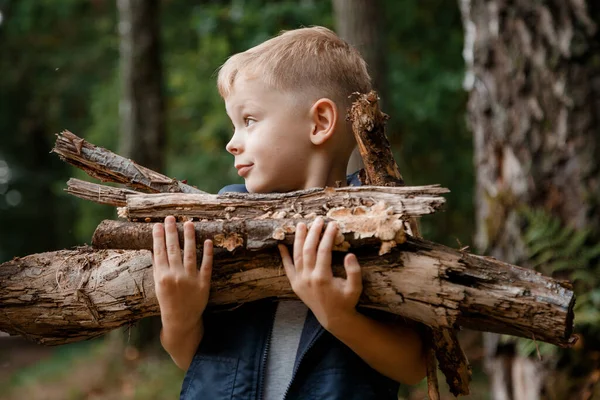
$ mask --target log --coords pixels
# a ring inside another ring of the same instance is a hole
[[[130,220],[159,221],[170,215],[175,216],[179,219],[250,218],[266,218],[301,217],[312,218],[319,215],[327,215],[349,211],[358,212],[362,209],[370,209],[382,203],[388,212],[400,215],[405,218],[433,213],[445,204],[445,199],[439,195],[449,192],[438,185],[425,186],[392,188],[368,186],[333,188],[318,188],[294,192],[275,194],[226,193],[221,195],[199,194],[150,194],[137,196],[127,196],[127,206],[119,210],[119,216]]]
[[[359,94],[349,111],[348,118],[351,122],[354,135],[357,142],[358,148],[365,165],[366,183],[371,185],[392,186],[403,186],[404,182],[393,156],[385,131],[386,121],[390,118],[379,109],[379,98],[375,90],[367,94]],[[430,330],[426,335],[425,346],[433,348],[439,362],[439,366],[445,376],[451,392],[456,396],[470,394],[469,383],[471,379],[471,368],[454,330],[449,327],[436,330]],[[435,374],[436,362],[431,356],[431,349],[426,349],[428,388],[429,399],[439,398],[439,390],[437,378]],[[420,238],[420,232],[416,218],[412,217],[407,220],[408,232]]]
[[[407,236],[407,240],[381,257],[376,249],[362,248],[354,251],[361,261],[364,280],[364,290],[360,300],[361,306],[389,312],[438,328],[467,328],[532,338],[561,346],[570,346],[573,323],[574,293],[569,285],[532,271],[488,258],[473,255],[433,243]],[[0,330],[46,344],[62,344],[94,337],[147,316],[158,314],[159,310],[154,291],[151,252],[147,250],[98,250],[85,247],[77,249],[35,254],[0,264]],[[270,297],[290,298],[294,296],[284,272],[277,249],[256,252],[236,250],[232,253],[224,251],[215,256],[210,298],[211,307],[230,306]],[[334,275],[343,276],[343,253],[334,252]]]
[[[52,152],[58,154],[61,159],[83,170],[91,176],[105,182],[111,182],[125,184],[131,187],[154,193],[165,192],[200,193],[204,192],[181,181],[176,180],[137,164],[133,161],[118,155],[108,150],[94,145],[66,130],[57,135],[57,139]]]
[[[262,219],[260,220],[237,220],[194,222],[196,237],[196,243],[198,250],[202,249],[204,240],[211,239],[216,248],[223,248],[230,252],[239,249],[251,251],[257,251],[276,247],[278,243],[293,245],[296,226],[300,221],[310,225],[315,219]],[[379,247],[379,254],[385,254],[398,244],[405,242],[405,236],[400,219],[395,225],[392,221],[383,225],[371,216],[365,220],[353,220],[348,221],[332,219],[327,219],[326,224],[331,221],[337,221],[339,228],[339,233],[334,244],[334,251],[346,251],[362,247]],[[152,230],[153,225],[147,223],[105,220],[97,226],[92,239],[92,245],[97,249],[152,250],[153,246]],[[177,227],[179,235],[180,249],[184,246],[183,224],[178,223]],[[380,230],[381,226],[385,226],[385,230]]]

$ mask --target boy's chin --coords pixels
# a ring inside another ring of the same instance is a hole
[[[258,182],[255,180],[247,179],[245,183],[246,188],[249,193],[258,193],[256,194],[265,193],[273,193],[278,192],[275,185],[272,185],[267,182]]]
[[[255,180],[250,179],[246,179],[245,184],[246,188],[249,193],[270,193],[269,188],[268,186],[255,181]]]

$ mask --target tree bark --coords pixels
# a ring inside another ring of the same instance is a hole
[[[67,183],[67,187],[66,192],[79,198],[101,204],[117,207],[125,207],[127,204],[127,195],[139,195],[144,193],[128,189],[120,188],[83,181],[72,177]]]
[[[279,194],[254,194],[228,193],[220,195],[198,194],[152,194],[127,197],[127,207],[120,210],[120,216],[131,220],[148,218],[152,220],[161,219],[169,215],[174,215],[180,218],[208,219],[213,218],[270,218],[299,217],[310,218],[319,215],[341,215],[350,212],[356,214],[374,211],[407,218],[433,213],[445,203],[445,199],[439,194],[448,193],[447,189],[434,185],[433,186],[389,188],[385,187],[366,187],[318,188]]]
[[[161,218],[165,215],[177,215],[181,218],[210,218],[281,217],[285,215],[298,217],[303,214],[324,215],[337,206],[354,207],[361,206],[370,207],[379,201],[393,205],[391,212],[404,214],[415,217],[435,212],[445,204],[445,199],[439,195],[449,193],[448,189],[435,185],[396,188],[368,187],[351,187],[319,189],[319,188],[280,194],[251,194],[225,193],[221,195],[180,196],[176,195],[154,196],[147,196],[129,200],[130,207],[128,207],[127,195],[145,195],[140,192],[82,181],[71,177],[67,183],[67,192],[79,198],[97,203],[124,208],[120,210],[122,217],[131,219],[148,218]]]
[[[288,245],[293,245],[295,231],[297,223],[303,222],[309,225],[314,220],[300,219],[263,219],[261,220],[230,220],[194,222],[197,248],[201,250],[206,239],[211,239],[215,247],[225,249],[230,252],[239,249],[251,251],[258,251],[276,247],[280,243]],[[352,221],[352,217],[341,220],[333,218],[328,220],[337,222],[341,233],[337,237],[333,247],[335,251],[346,251],[363,247],[379,247],[379,254],[388,253],[392,248],[406,240],[401,222],[397,224],[394,230],[392,221],[386,227],[383,238],[379,229],[381,222],[370,223],[365,227],[366,218],[372,221],[373,217],[359,218],[363,221]],[[146,223],[105,220],[96,229],[92,239],[93,246],[99,249],[152,250],[153,246],[152,230],[154,225]],[[183,224],[177,224],[180,248],[183,248]],[[353,225],[360,227],[361,231],[352,230]]]
[[[369,185],[380,186],[403,186],[404,182],[395,161],[387,138],[385,135],[385,126],[386,122],[390,117],[381,111],[379,105],[379,97],[375,91],[369,92],[371,93],[358,95],[349,112],[349,118],[352,124],[352,129],[358,145],[359,151],[364,161],[367,180]]]
[[[456,250],[408,236],[406,241],[381,257],[376,249],[362,248],[355,251],[361,262],[364,284],[360,305],[396,314],[435,327],[452,328],[463,327],[529,337],[533,334],[539,340],[565,346],[570,343],[573,317],[574,294],[567,285],[529,270]],[[37,254],[15,259],[0,265],[0,331],[18,334],[45,344],[61,344],[89,338],[159,312],[154,291],[151,252],[146,250],[96,250],[85,248]],[[224,251],[216,253],[209,303],[213,306],[231,306],[264,298],[293,296],[277,249],[258,252],[236,251],[232,253]],[[334,275],[343,276],[343,254],[334,253]]]
[[[570,1],[554,0],[534,1],[478,0],[459,0],[465,29],[464,54],[468,69],[464,86],[471,92],[468,106],[469,124],[474,136],[476,175],[476,245],[481,252],[509,262],[528,266],[531,253],[524,239],[523,228],[529,226],[524,210],[536,210],[559,219],[563,226],[580,231],[587,229],[594,231],[597,239],[600,222],[600,208],[597,200],[600,196],[600,144],[598,140],[600,105],[600,65],[598,61],[600,5],[597,1],[586,0]],[[574,382],[576,378],[556,379],[556,375],[547,369],[550,364],[513,357],[515,347],[505,345],[506,355],[497,344],[498,338],[486,335],[488,354],[487,368],[492,380],[494,399],[534,399],[543,397],[542,391],[556,398],[556,382]],[[521,368],[525,361],[534,367]],[[568,393],[576,393],[578,389],[574,388]],[[581,361],[579,376],[584,367]],[[541,374],[545,379],[534,379]]]
[[[57,153],[62,160],[83,170],[91,176],[101,181],[119,183],[144,191],[154,193],[163,192],[200,193],[204,192],[183,182],[170,178],[143,166],[129,159],[116,154],[108,150],[94,145],[68,131],[64,131],[59,134],[52,152]]]

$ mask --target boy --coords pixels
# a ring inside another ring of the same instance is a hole
[[[319,217],[310,226],[298,224],[292,253],[283,245],[278,246],[284,268],[293,290],[301,301],[261,301],[244,305],[231,312],[202,315],[208,301],[212,261],[212,243],[206,240],[200,270],[196,269],[195,237],[192,222],[184,223],[184,246],[182,259],[173,217],[167,217],[164,225],[156,224],[153,231],[155,284],[162,320],[161,342],[178,366],[187,371],[181,394],[181,399],[395,399],[399,383],[415,384],[425,376],[425,363],[418,333],[399,323],[382,323],[355,310],[362,288],[361,270],[356,257],[349,253],[344,260],[347,279],[333,277],[331,267],[332,248],[337,227],[331,222],[323,232],[324,221]],[[245,180],[245,188],[234,185],[222,189],[259,193],[285,192],[316,187],[335,186],[337,182],[346,182],[346,164],[356,144],[345,116],[353,92],[368,92],[371,88],[365,62],[355,50],[326,28],[314,27],[289,31],[228,59],[219,72],[218,85],[235,132],[225,149],[235,157],[235,167]]]

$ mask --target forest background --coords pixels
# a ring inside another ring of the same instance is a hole
[[[67,129],[95,144],[122,154],[126,141],[120,114],[123,86],[117,1],[109,0],[0,0],[0,262],[19,256],[89,243],[94,229],[101,220],[115,217],[113,209],[73,198],[63,191],[68,177],[89,178],[50,153],[57,132]],[[381,0],[372,2],[377,12],[372,14],[381,56],[376,87],[383,95],[383,110],[391,116],[387,133],[405,181],[410,185],[439,184],[450,189],[445,210],[422,220],[423,235],[429,239],[455,248],[470,245],[475,231],[473,137],[466,127],[467,93],[463,87],[466,61],[462,57],[464,32],[458,3],[445,0]],[[162,0],[158,19],[161,43],[162,87],[165,117],[161,172],[213,193],[226,184],[241,182],[224,147],[231,135],[231,126],[216,88],[216,70],[230,55],[245,50],[284,30],[317,24],[340,30],[340,17],[330,0],[239,0],[223,1]],[[175,398],[183,377],[160,350],[140,350],[127,339],[134,329],[119,331],[117,340],[98,340],[55,348],[44,348],[19,342],[20,350],[0,338],[0,387],[7,387],[6,398],[120,398],[150,399]],[[480,336],[462,336],[474,367],[474,398],[488,398],[479,361],[482,356]],[[423,386],[402,395],[420,399]]]

